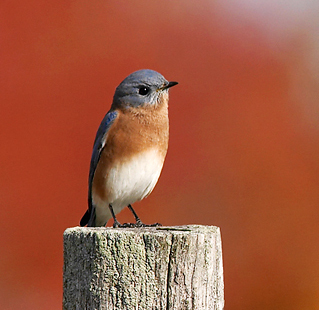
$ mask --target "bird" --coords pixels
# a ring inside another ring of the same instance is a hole
[[[157,223],[148,225],[143,223],[131,205],[145,198],[152,192],[159,178],[164,162],[168,147],[169,131],[168,106],[169,96],[168,92],[170,88],[178,84],[178,82],[166,80],[160,73],[149,69],[143,69],[134,72],[127,76],[118,86],[115,91],[111,107],[103,119],[97,131],[93,146],[88,179],[88,208],[80,222],[81,226],[95,227],[106,226],[107,222],[113,217],[113,228],[128,227],[134,227],[157,226],[162,224]],[[125,206],[129,208],[135,219],[136,223],[126,223],[122,224],[117,220],[116,216]]]

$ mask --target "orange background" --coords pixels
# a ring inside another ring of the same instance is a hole
[[[115,87],[131,72],[144,68],[156,69],[167,78],[181,83],[170,91],[170,145],[163,172],[156,188],[150,197],[134,206],[144,222],[160,222],[165,225],[198,224],[221,226],[223,241],[226,310],[267,309],[319,309],[319,85],[318,5],[313,1],[250,1],[246,0],[212,1],[207,0],[189,1],[108,1],[104,0],[46,1],[3,1],[0,5],[0,133],[0,206],[0,309],[60,309],[62,301],[62,235],[65,228],[77,225],[86,208],[87,180],[93,140],[99,123],[110,106]],[[127,209],[118,216],[121,221],[131,221],[132,217]]]

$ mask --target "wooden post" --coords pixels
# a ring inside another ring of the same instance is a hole
[[[222,256],[220,231],[218,227],[210,226],[191,225],[187,226],[147,228],[85,228],[77,227],[67,229],[64,233],[64,249],[63,310],[123,309],[128,310],[135,309],[142,310],[157,309],[170,310],[175,309],[222,310],[224,305]]]

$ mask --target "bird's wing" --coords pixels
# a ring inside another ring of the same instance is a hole
[[[111,111],[106,114],[101,123],[96,134],[95,140],[94,142],[93,149],[90,166],[89,176],[89,180],[88,199],[88,209],[80,221],[80,225],[84,227],[87,223],[89,226],[94,226],[95,218],[95,211],[94,206],[92,202],[92,184],[95,171],[101,155],[101,153],[106,144],[107,136],[108,131],[118,115],[118,111]]]

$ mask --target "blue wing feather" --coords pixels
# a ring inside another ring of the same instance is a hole
[[[95,212],[94,207],[92,201],[92,183],[95,171],[101,155],[101,152],[105,146],[105,140],[108,132],[111,126],[118,115],[118,111],[111,111],[106,114],[101,123],[96,134],[95,140],[94,142],[93,149],[90,166],[89,176],[89,180],[88,201],[88,209],[82,218],[80,224],[82,226],[88,225],[89,226],[94,226],[95,218]]]
[[[107,132],[113,123],[119,113],[116,111],[111,111],[106,114],[101,123],[99,127],[95,138],[91,160],[89,176],[89,187],[91,187],[91,185],[95,170],[99,160],[101,152],[103,148]]]

